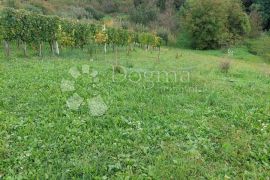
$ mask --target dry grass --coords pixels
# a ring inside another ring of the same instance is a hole
[[[231,61],[229,60],[224,60],[220,62],[219,67],[220,71],[224,73],[228,73],[231,67]]]

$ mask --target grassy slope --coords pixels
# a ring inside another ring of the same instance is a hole
[[[0,175],[28,177],[93,177],[97,178],[136,177],[153,177],[159,179],[171,178],[176,179],[185,177],[196,178],[200,177],[215,178],[264,178],[269,177],[270,166],[269,157],[270,114],[269,93],[270,82],[269,75],[270,65],[263,62],[259,57],[250,55],[243,51],[234,55],[239,59],[232,59],[232,70],[226,75],[218,71],[218,65],[225,53],[214,51],[205,52],[176,49],[162,49],[160,63],[155,60],[156,52],[152,53],[138,50],[127,57],[122,52],[121,65],[134,67],[128,72],[134,81],[137,75],[131,71],[145,72],[152,71],[177,71],[180,76],[185,77],[183,70],[190,70],[190,80],[167,83],[163,78],[158,83],[154,76],[155,85],[151,89],[152,84],[143,80],[138,83],[133,83],[129,81],[117,82],[112,82],[112,54],[107,55],[106,60],[101,56],[96,57],[92,63],[88,56],[77,50],[65,52],[63,56],[59,58],[48,57],[41,60],[37,58],[13,58],[7,61],[1,54],[0,69],[0,120]],[[71,67],[75,66],[79,68],[85,64],[90,65],[92,69],[99,70],[99,81],[94,87],[89,76],[83,76],[76,80],[76,92],[86,99],[99,94],[104,98],[109,108],[108,112],[103,117],[91,117],[85,104],[78,112],[69,110],[66,106],[66,100],[73,93],[62,93],[60,87],[62,79],[72,79],[68,72]],[[122,80],[123,75],[117,74],[118,80]],[[240,57],[248,57],[246,61]],[[176,58],[177,52],[180,57]]]

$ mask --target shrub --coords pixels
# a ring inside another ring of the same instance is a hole
[[[163,40],[166,45],[168,45],[169,37],[169,32],[167,30],[163,29],[159,29],[157,33],[157,37],[158,36]]]
[[[142,24],[135,24],[133,28],[134,28],[134,31],[139,32],[148,32],[149,30],[150,29],[146,26]]]
[[[43,10],[40,8],[36,6],[29,4],[28,3],[25,7],[25,9],[34,13],[43,14]]]
[[[139,24],[143,24],[145,25],[152,21],[155,21],[157,18],[157,12],[158,12],[156,8],[153,8],[142,6],[139,7],[130,11],[130,20],[135,23]]]
[[[156,4],[158,8],[159,6],[160,11],[162,11],[162,12],[166,10],[166,0],[157,0],[157,4]]]
[[[4,5],[6,5],[8,7],[12,8],[16,8],[20,7],[20,3],[15,0],[6,0],[8,1],[4,1]]]
[[[231,67],[231,62],[228,60],[223,60],[225,61],[221,61],[219,67],[221,72],[226,73],[228,73]]]
[[[240,3],[238,1],[230,0],[205,0],[201,1],[193,0],[188,0],[185,5],[181,10],[181,21],[184,29],[188,34],[192,42],[192,46],[197,49],[215,49],[233,43],[248,34],[250,30],[250,26],[247,14],[243,10]]]
[[[104,32],[101,31],[96,33],[94,39],[95,37],[95,42],[98,44],[105,44],[108,40],[108,35]]]
[[[143,0],[133,0],[133,3],[136,8],[141,5],[143,4]]]
[[[241,0],[243,5],[244,5],[246,11],[249,11],[251,6],[254,2],[254,0]]]
[[[262,57],[266,60],[270,61],[270,36],[268,35],[264,35],[261,37],[256,39],[250,40],[247,41],[247,45],[249,52],[255,55],[258,55]]]
[[[89,14],[84,8],[71,6],[68,10],[59,12],[58,14],[63,17],[67,18],[80,19],[84,19],[84,18],[86,19],[92,16],[90,15]]]
[[[182,7],[186,0],[174,0],[173,4],[174,4],[175,9],[178,10]]]
[[[121,25],[122,28],[127,30],[129,27],[129,22],[127,21],[123,21],[122,20]]]
[[[119,7],[119,5],[115,2],[111,0],[107,0],[107,1],[103,3],[103,8],[104,12],[109,13],[113,13],[118,11]]]
[[[102,19],[105,15],[104,16],[104,12],[103,14],[102,12],[95,9],[91,7],[86,7],[85,9],[88,13],[90,17],[95,19],[98,20]]]
[[[70,9],[70,12],[74,19],[75,18],[80,19],[87,18],[89,17],[89,13],[83,8],[79,7],[73,7],[73,5]]]

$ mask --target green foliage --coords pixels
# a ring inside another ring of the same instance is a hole
[[[59,26],[59,20],[61,20],[57,17],[51,16],[46,16],[35,14],[33,14],[23,10],[21,10],[7,9],[9,8],[5,9],[1,18],[1,23],[3,30],[3,38],[7,41],[17,40],[21,40],[27,43],[43,41],[48,42],[52,42],[53,40],[57,40],[57,34]]]
[[[255,0],[255,1],[259,6],[260,11],[262,15],[264,22],[264,28],[268,30],[270,29],[270,1],[268,0]]]
[[[250,33],[251,29],[251,28],[248,15],[243,11],[242,3],[241,5],[238,0],[228,0],[227,4],[225,8],[227,8],[228,20],[228,25],[227,23],[229,33],[230,35],[230,39],[229,41],[233,43],[238,41]]]
[[[19,24],[16,18],[15,17],[15,11],[14,11],[10,9],[5,9],[1,14],[1,21],[0,21],[2,29],[2,33],[3,39],[7,41],[16,40],[18,37],[18,27],[15,27]]]
[[[0,41],[4,40],[3,39],[3,28],[0,22]],[[1,16],[0,19],[1,21]]]
[[[75,27],[75,33],[74,31],[75,41],[75,46],[78,47],[82,48],[90,42],[89,39],[90,38],[94,35],[94,32],[90,31],[93,29],[89,28],[89,24],[83,23],[77,23]]]
[[[176,10],[179,10],[184,4],[186,0],[174,0],[173,3]]]
[[[78,20],[83,19],[87,19],[91,18],[91,16],[87,10],[86,12],[86,9],[82,7],[75,7],[73,6],[68,9],[68,10],[61,13],[59,13],[63,16],[67,18],[80,19]]]
[[[163,29],[159,29],[157,33],[157,36],[160,37],[165,44],[166,45],[168,45],[169,37],[169,32],[167,30]]]
[[[226,20],[226,15],[225,17],[226,11],[224,5],[221,1],[217,1],[207,0],[203,1],[189,0],[186,4],[184,10],[183,8],[183,13],[182,20],[184,27],[189,34],[191,38],[194,48],[203,49],[208,49],[217,48],[226,43],[228,37],[228,33],[225,28]]]
[[[37,14],[22,10],[16,10],[8,8],[3,11],[1,18],[1,22],[0,26],[2,30],[1,33],[2,38],[7,41],[22,41],[26,43],[36,43],[47,42],[51,44],[55,41],[59,41],[61,47],[75,47],[84,48],[85,46],[95,42],[98,44],[110,44],[118,46],[126,46],[132,43],[136,40],[133,33],[127,30],[123,29],[118,29],[110,28],[104,29],[99,25],[91,24],[78,21],[67,20],[52,16],[46,16]],[[144,43],[148,45],[152,45],[155,37],[149,35]]]
[[[231,67],[231,62],[229,60],[225,60],[221,62],[220,63],[219,68],[221,72],[226,73],[228,73]]]
[[[34,13],[43,14],[43,9],[34,5],[30,4],[26,4],[25,6],[25,10],[29,11]]]
[[[157,9],[152,7],[144,6],[146,5],[142,5],[138,7],[131,10],[130,13],[130,20],[135,23],[140,24],[146,25],[147,24],[157,19]]]
[[[94,8],[90,7],[86,7],[85,9],[91,17],[92,17],[97,20],[99,20],[103,18],[105,16],[103,12],[102,14],[102,12],[97,10]]]
[[[249,52],[255,55],[258,55],[262,57],[269,62],[270,62],[270,36],[268,35],[263,35],[263,36],[257,39],[248,40],[246,43],[248,48]]]
[[[242,4],[244,5],[245,9],[247,12],[250,11],[250,7],[252,6],[255,1],[256,0],[241,0]]]
[[[263,22],[262,17],[257,8],[253,8],[251,11],[249,16],[250,20],[251,29],[250,34],[249,36],[253,38],[255,38],[260,36],[263,30]]]
[[[238,1],[230,0],[222,1],[224,0],[206,0],[204,1],[188,0],[181,12],[182,14],[181,18],[183,23],[184,29],[188,32],[194,48],[201,49],[213,49],[228,45],[237,41],[249,33],[250,27],[248,17],[243,11],[241,6]]]
[[[142,5],[144,2],[143,0],[133,0],[133,3],[136,8]]]
[[[5,0],[4,2],[7,6],[8,7],[13,8],[17,8],[18,6],[18,1],[16,0]]]
[[[166,0],[157,0],[157,7],[159,7],[160,11],[165,11],[166,9]]]
[[[111,0],[105,0],[107,1],[103,2],[103,8],[104,12],[108,13],[112,13],[117,12],[119,7],[117,1]]]

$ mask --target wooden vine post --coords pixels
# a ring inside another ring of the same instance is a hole
[[[8,57],[10,56],[10,47],[9,43],[5,40],[3,40],[4,49],[5,53],[5,56]]]
[[[104,51],[106,56],[107,50],[107,42],[105,42],[104,47]],[[106,25],[104,23],[102,31],[105,33],[106,33]]]
[[[59,55],[60,54],[59,50],[59,46],[57,40],[54,40],[53,43],[53,52],[55,55]]]

